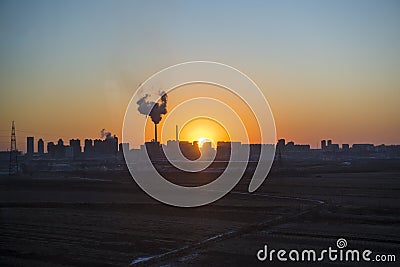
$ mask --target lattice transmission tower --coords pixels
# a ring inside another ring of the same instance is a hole
[[[17,175],[18,173],[18,152],[16,144],[15,124],[12,120],[11,141],[10,139],[11,144],[10,151],[9,172],[9,175]]]

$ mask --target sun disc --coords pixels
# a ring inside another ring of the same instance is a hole
[[[209,138],[200,137],[198,141],[199,147],[202,147],[204,143],[205,143],[209,142],[213,144],[213,140],[212,140]]]

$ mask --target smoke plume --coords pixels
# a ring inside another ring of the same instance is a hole
[[[161,120],[162,118],[161,116],[167,113],[167,95],[164,91],[159,95],[161,95],[161,99],[157,102],[147,100],[150,95],[147,94],[143,97],[137,101],[138,107],[138,111],[142,114],[147,115],[145,116],[150,116],[154,124],[158,124]]]
[[[107,129],[102,129],[100,133],[101,134],[101,138],[102,138],[106,137],[104,138],[109,139],[111,138],[111,133],[107,131],[105,130]]]

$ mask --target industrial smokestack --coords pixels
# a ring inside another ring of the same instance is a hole
[[[150,95],[147,94],[143,97],[137,101],[138,106],[138,110],[141,114],[152,117],[151,118],[151,119],[155,125],[155,137],[154,139],[156,143],[157,141],[157,125],[161,120],[163,115],[167,113],[167,96],[166,92],[162,91],[160,95],[161,95],[161,99],[157,102],[151,101],[147,101],[147,99]]]
[[[157,144],[157,124],[154,124],[155,128],[155,138],[154,139]]]

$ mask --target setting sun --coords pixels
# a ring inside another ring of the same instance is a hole
[[[198,143],[199,147],[202,147],[204,143],[210,142],[212,145],[215,145],[215,142],[209,138],[207,138],[201,137],[203,138],[199,138]]]
[[[228,134],[224,127],[222,127],[219,123],[214,120],[207,118],[197,118],[192,120],[185,124],[179,134],[179,140],[183,140],[193,142],[198,140],[200,148],[205,142],[211,142],[215,148],[217,141],[229,141],[230,139]]]

